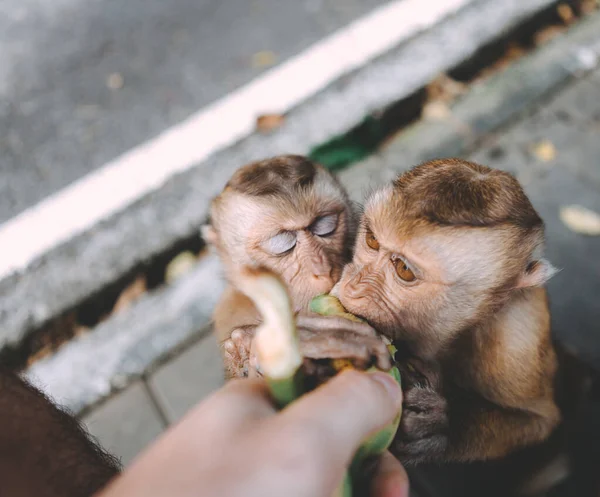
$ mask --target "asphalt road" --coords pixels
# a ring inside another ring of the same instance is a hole
[[[387,2],[383,0],[132,0],[123,3],[105,0],[6,0],[0,4],[0,223],[148,139],[251,80],[269,68],[304,50],[322,38]]]

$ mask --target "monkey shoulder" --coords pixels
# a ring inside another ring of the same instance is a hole
[[[228,339],[234,329],[249,326],[257,326],[260,322],[260,314],[250,299],[230,285],[224,291],[220,299],[215,308],[213,315],[213,322],[216,336],[220,342],[224,340]]]

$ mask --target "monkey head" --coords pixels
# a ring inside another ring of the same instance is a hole
[[[215,246],[223,262],[228,278],[233,282],[240,267],[247,265],[261,265],[279,274],[287,284],[297,310],[305,309],[312,297],[329,292],[340,276],[344,264],[350,259],[353,242],[353,214],[347,194],[334,176],[324,168],[302,156],[286,155],[251,163],[237,170],[222,192],[212,203],[210,213],[210,225],[204,228],[203,233],[206,240]]]
[[[543,285],[555,270],[542,256],[544,244],[544,225],[516,179],[508,173],[457,159],[445,159],[425,163],[400,176],[391,184],[376,191],[368,197],[358,231],[353,261],[345,267],[340,281],[333,291],[348,311],[364,318],[373,326],[391,339],[401,341],[421,357],[432,358],[463,331],[480,323],[502,307],[514,292],[521,292],[528,288]]]

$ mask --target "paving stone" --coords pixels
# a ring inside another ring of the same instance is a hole
[[[475,160],[517,173],[520,180],[526,181],[553,168],[565,168],[570,170],[585,182],[590,182],[600,187],[600,119],[600,84],[594,79],[600,72],[596,71],[588,77],[575,82],[549,102],[538,112],[493,140],[493,146],[486,146],[473,156]],[[536,157],[532,151],[541,141],[549,141],[553,146],[556,153],[555,158],[546,162]]]
[[[600,213],[600,191],[577,179],[568,170],[555,168],[539,181],[524,186],[535,207],[546,222],[548,243],[547,248],[547,256],[561,271],[551,279],[548,286],[553,322],[553,331],[558,338],[573,348],[581,356],[600,369],[600,342],[598,338],[598,324],[600,320],[600,301],[598,297],[600,286],[600,237],[586,237],[570,231],[559,219],[559,210],[561,205],[580,204]]]
[[[217,344],[214,335],[210,334],[153,374],[149,380],[149,384],[155,393],[155,397],[160,404],[169,422],[175,422],[180,418],[192,407],[224,383],[223,372],[223,366]]]
[[[60,403],[76,413],[110,395],[115,386],[122,387],[140,376],[155,362],[186,341],[207,331],[213,310],[224,287],[221,267],[216,254],[210,253],[200,260],[196,268],[172,284],[145,295],[129,309],[112,317],[99,325],[90,333],[84,334],[68,342],[57,353],[34,363],[27,372],[27,377]]]
[[[385,165],[378,155],[374,155],[361,162],[360,167],[350,167],[343,170],[338,173],[338,177],[348,192],[351,200],[360,204],[371,189],[383,182],[391,180],[395,173],[385,166]]]
[[[581,143],[583,139],[569,132],[567,125],[555,116],[549,118],[537,112],[528,119],[527,134],[518,129],[501,130],[510,122],[535,109],[534,105],[544,102],[575,75],[580,76],[584,72],[593,68],[578,55],[583,51],[594,55],[596,62],[600,49],[597,32],[600,21],[600,16],[592,16],[562,37],[535,51],[490,78],[472,86],[469,92],[452,106],[450,118],[440,121],[421,121],[405,130],[396,138],[388,141],[379,153],[384,169],[400,173],[421,162],[439,157],[462,156],[485,140],[487,144],[493,144],[500,136],[502,141],[494,146],[484,146],[475,157],[482,162],[488,163],[488,154],[504,165],[505,169],[515,172],[512,163],[515,156],[520,164],[524,155],[530,157],[533,165],[534,160],[529,151],[531,145],[551,134],[560,146],[564,141]],[[575,94],[583,90],[589,92],[598,86],[595,73],[578,83],[583,89],[576,88],[564,90]],[[578,107],[584,110],[597,108],[599,104],[587,105],[588,100],[594,99],[589,95],[578,103]],[[529,169],[521,165],[519,173],[526,177]],[[353,181],[361,182],[360,174],[354,173]],[[570,94],[565,97],[558,97],[563,98],[568,108],[568,98],[575,99]],[[580,170],[589,172],[592,168],[582,166]]]
[[[104,448],[119,458],[125,466],[141,451],[163,432],[164,426],[142,382],[134,384],[115,396],[83,418],[84,423],[92,435],[96,437]]]

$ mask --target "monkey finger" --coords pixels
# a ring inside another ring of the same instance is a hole
[[[368,337],[357,336],[353,334],[333,334],[323,333],[312,336],[308,339],[303,333],[299,333],[300,337],[300,349],[303,356],[310,359],[351,359],[365,366],[374,363],[381,369],[388,370],[391,366],[391,362],[389,353],[385,345],[377,339],[365,339]]]
[[[444,413],[429,412],[425,413],[418,413],[408,410],[404,410],[400,425],[400,433],[403,439],[409,441],[423,438],[442,433],[447,429],[447,420]]]
[[[249,353],[254,335],[254,330],[246,328],[238,328],[233,330],[231,334],[231,340],[236,346],[239,352],[242,353],[249,354]]]
[[[390,451],[404,464],[415,464],[439,460],[444,456],[448,446],[448,438],[442,434],[407,442],[399,440],[395,441]]]
[[[439,393],[429,388],[422,388],[416,387],[412,388],[406,389],[404,393],[404,408],[407,410],[419,413],[426,412],[430,412],[442,414],[446,412],[447,406],[446,399]]]
[[[232,343],[225,343],[223,347],[223,364],[227,373],[227,378],[241,378],[247,376],[247,361],[242,359]]]
[[[407,473],[401,464],[391,453],[386,451],[379,459],[371,485],[371,490],[370,495],[373,497],[409,497],[409,481]]]

